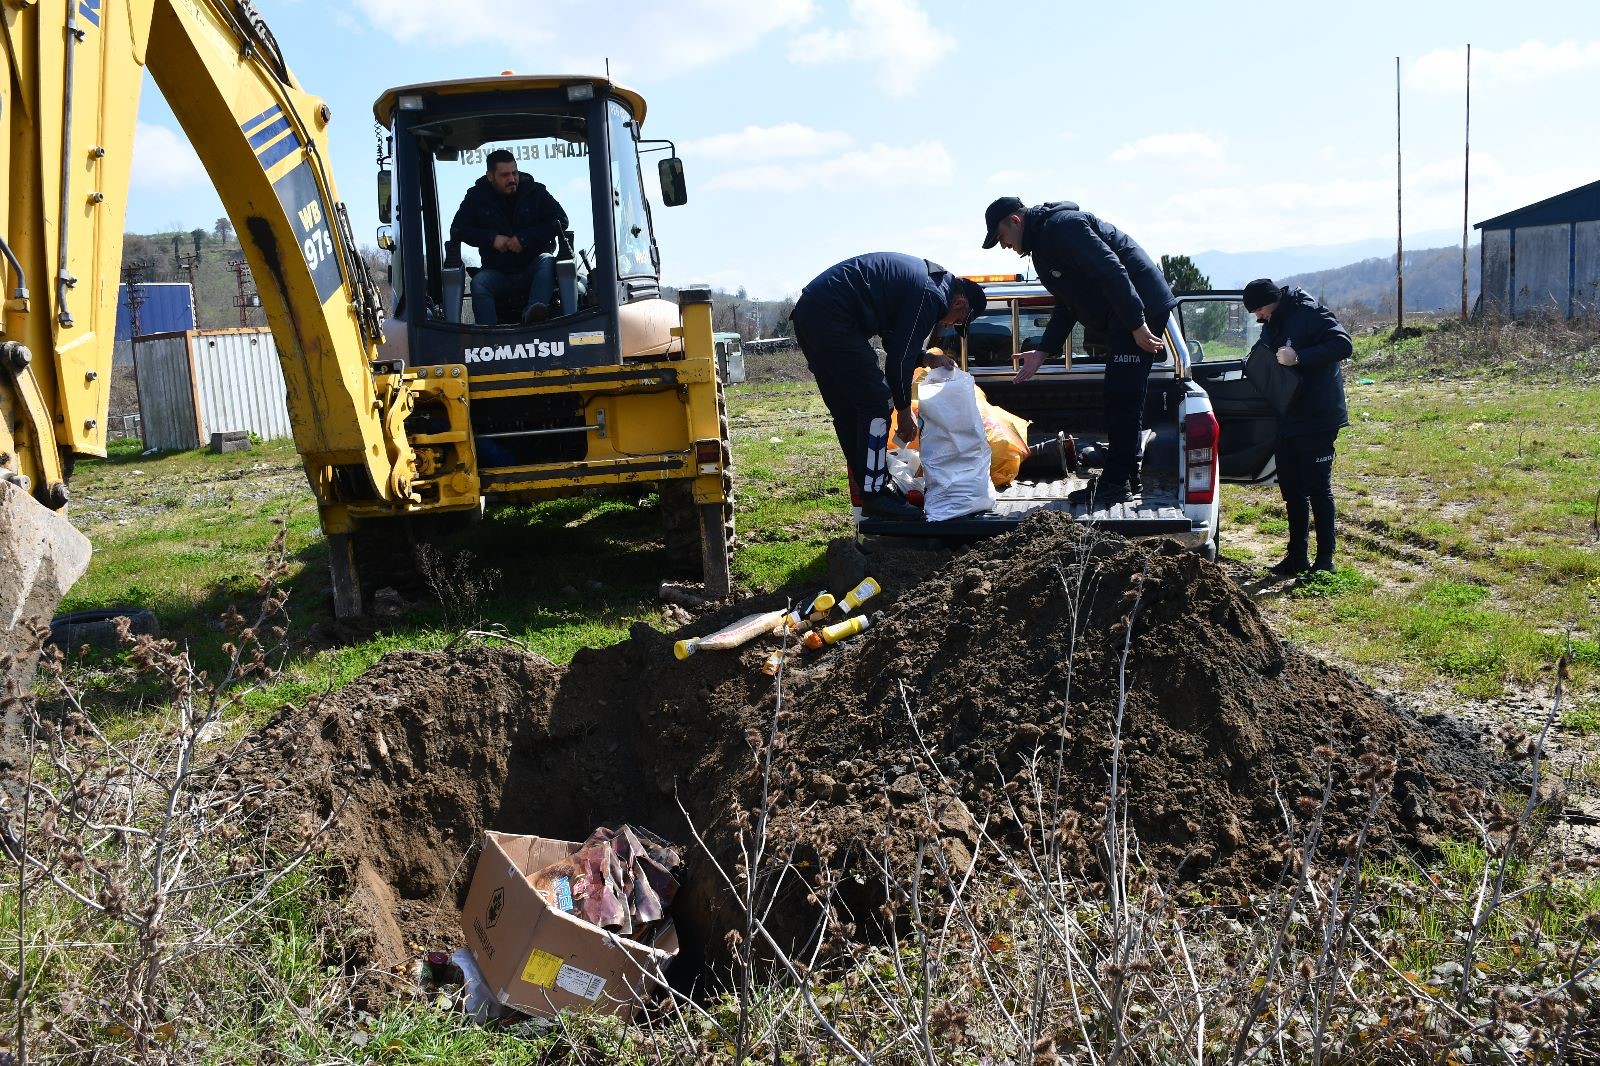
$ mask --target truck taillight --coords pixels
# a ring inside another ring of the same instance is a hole
[[[1211,411],[1203,411],[1185,418],[1183,429],[1186,458],[1186,503],[1212,503],[1215,499],[1218,469],[1219,424]]]

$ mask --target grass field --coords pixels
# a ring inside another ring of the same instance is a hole
[[[1155,1060],[1225,1061],[1244,1047],[1246,1002],[1261,1003],[1263,1035],[1277,1012],[1333,1026],[1340,1047],[1445,1061],[1453,1041],[1516,1060],[1538,1033],[1559,1039],[1600,993],[1590,960],[1600,921],[1600,883],[1583,861],[1550,863],[1506,843],[1513,811],[1481,841],[1445,841],[1433,866],[1375,861],[1363,870],[1365,895],[1339,903],[1336,883],[1309,877],[1302,889],[1336,893],[1284,925],[1291,951],[1281,970],[1264,934],[1277,915],[1296,915],[1292,897],[1267,895],[1235,908],[1174,908],[1154,884],[1125,900],[1155,947],[1141,988],[1097,1013],[1103,972],[1072,965],[1127,936],[1129,914],[1090,892],[1044,910],[1030,872],[1018,869],[962,900],[1003,931],[982,945],[983,979],[951,930],[958,900],[930,889],[926,905],[945,914],[943,932],[862,953],[857,968],[808,986],[796,977],[708,1002],[656,1031],[585,1020],[547,1031],[493,1032],[420,1002],[369,1016],[350,1004],[347,978],[326,965],[324,933],[337,911],[310,868],[210,877],[203,842],[190,842],[204,890],[184,905],[253,915],[163,978],[193,997],[154,1022],[154,1043],[205,1027],[205,1061],[584,1063],[683,1061],[841,1061],[827,1027],[864,1046],[885,1045],[883,1061],[1001,1061],[983,1048],[1010,1047],[1027,1002],[1051,1002],[1081,1027],[1047,1034],[1051,1046],[1120,1038],[1134,1024]],[[1417,372],[1431,342],[1424,336],[1394,346],[1364,339],[1348,375],[1352,426],[1340,436],[1335,478],[1342,528],[1338,572],[1298,583],[1264,581],[1262,567],[1279,558],[1287,528],[1275,487],[1227,489],[1221,560],[1281,634],[1426,708],[1524,724],[1549,705],[1556,658],[1572,656],[1559,736],[1570,749],[1562,773],[1579,799],[1600,787],[1600,601],[1600,390],[1572,375],[1523,380],[1489,370],[1444,378]],[[280,674],[249,693],[235,729],[350,680],[391,649],[446,647],[467,626],[493,629],[556,662],[623,638],[635,623],[670,628],[655,592],[666,568],[654,499],[583,498],[494,513],[438,560],[431,583],[402,592],[396,611],[364,631],[334,625],[316,512],[291,445],[272,441],[248,453],[143,455],[127,444],[77,471],[73,518],[95,543],[93,563],[64,608],[146,605],[214,677],[229,664],[216,618],[231,601],[250,598],[281,521],[287,544],[288,635]],[[734,578],[747,591],[817,586],[830,540],[849,534],[847,489],[824,410],[810,383],[777,380],[728,389],[739,510]],[[134,924],[94,896],[69,897],[41,881],[26,901],[32,1018],[94,1001],[83,992],[142,946]],[[173,686],[137,681],[124,652],[69,671],[102,752],[143,744],[151,777],[169,772]],[[125,870],[135,893],[145,875],[138,850],[112,832],[90,868]],[[1286,1019],[1256,1057],[1291,1062],[1309,1035]],[[1316,938],[1347,937],[1354,922],[1371,949],[1345,968]],[[1192,999],[1199,1042],[1181,1044],[1160,1019]],[[0,938],[24,925],[24,900],[0,893]],[[122,769],[91,800],[123,805]],[[187,811],[160,793],[150,825]],[[62,796],[85,776],[63,763]],[[132,1040],[102,1026],[80,1039]],[[894,1035],[921,1031],[926,1056]],[[1016,992],[991,997],[992,981],[1012,979]],[[83,853],[67,849],[64,869],[83,869]]]
[[[1600,662],[1600,390],[1570,383],[1523,385],[1492,379],[1417,381],[1385,374],[1369,385],[1359,362],[1348,376],[1352,425],[1340,437],[1334,478],[1341,511],[1340,574],[1333,580],[1264,588],[1260,605],[1285,633],[1381,682],[1413,687],[1442,682],[1462,695],[1487,698],[1534,684],[1570,640],[1578,691],[1592,695]],[[246,453],[142,456],[123,448],[106,461],[81,464],[73,516],[95,544],[94,562],[63,609],[133,604],[155,609],[167,633],[189,639],[203,656],[209,624],[226,603],[248,591],[279,517],[288,524],[293,648],[282,687],[262,697],[263,705],[347,680],[392,647],[441,647],[459,626],[425,596],[367,639],[329,649],[326,560],[310,495],[289,442],[279,441]],[[497,512],[461,545],[463,571],[494,570],[471,607],[478,617],[557,662],[581,647],[615,642],[637,621],[661,621],[654,590],[665,571],[652,501],[588,498]],[[806,381],[735,385],[728,391],[739,513],[734,579],[749,591],[816,583],[829,539],[848,534],[848,500],[833,436],[815,389]],[[1279,556],[1286,528],[1275,487],[1227,487],[1221,550],[1241,581]]]

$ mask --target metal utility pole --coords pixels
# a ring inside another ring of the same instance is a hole
[[[1403,327],[1404,319],[1403,288],[1403,214],[1401,124],[1401,76],[1400,57],[1396,57],[1396,133],[1397,155],[1397,249],[1396,260],[1397,286],[1396,295],[1397,331]]]
[[[126,289],[125,300],[129,313],[130,339],[136,340],[142,333],[140,308],[148,299],[148,294],[143,290],[141,283],[145,274],[153,264],[147,260],[134,260],[126,263],[122,269],[123,281]]]
[[[1469,316],[1468,260],[1470,169],[1470,59],[1471,47],[1469,42],[1466,54],[1466,95],[1464,149],[1463,224],[1462,251],[1461,298],[1461,316],[1464,322]]]
[[[233,259],[228,264],[228,269],[235,274],[237,291],[233,303],[239,310],[239,324],[241,328],[250,326],[249,315],[250,308],[259,306],[259,296],[248,288],[253,278],[248,263],[242,259]]]
[[[196,281],[196,272],[198,264],[201,260],[201,252],[183,253],[179,251],[178,238],[174,237],[174,257],[176,265],[186,273],[194,307],[196,329],[201,327]]]

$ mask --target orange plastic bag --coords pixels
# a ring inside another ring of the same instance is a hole
[[[977,388],[978,406],[991,452],[990,476],[995,488],[1002,489],[1008,487],[1016,478],[1022,462],[1030,453],[1027,441],[1028,421],[989,403],[982,389]]]

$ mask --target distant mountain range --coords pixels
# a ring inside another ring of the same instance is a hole
[[[1298,285],[1330,306],[1393,310],[1395,279],[1393,239],[1378,238],[1336,245],[1302,246],[1246,253],[1204,252],[1190,257],[1217,289],[1240,288],[1255,277],[1269,277],[1281,284]],[[1406,236],[1405,302],[1407,310],[1456,309],[1460,305],[1461,261],[1459,235],[1440,230]],[[1477,300],[1480,264],[1476,242],[1468,250],[1468,301]]]

